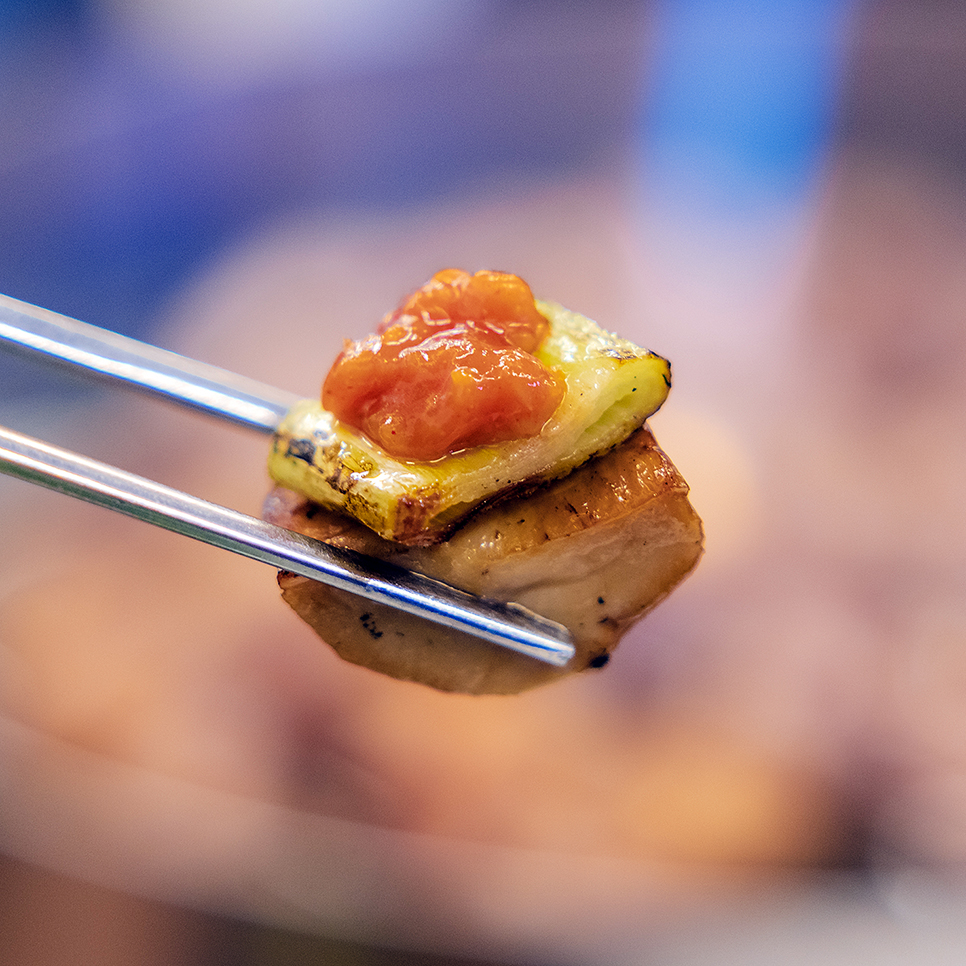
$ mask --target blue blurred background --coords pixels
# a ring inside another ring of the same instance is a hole
[[[282,8],[128,0],[43,0],[3,4],[0,123],[5,134],[0,152],[0,291],[124,333],[145,333],[174,293],[231,243],[294,214],[328,216],[418,208],[456,197],[468,203],[514,187],[638,158],[647,205],[670,222],[706,232],[708,223],[783,218],[813,184],[833,122],[849,3],[831,0],[714,4],[692,0],[647,4],[626,0],[446,0],[288,2]],[[5,393],[21,386],[18,371],[0,361]]]
[[[278,9],[237,6],[48,0],[4,5],[3,17],[2,151],[0,267],[3,291],[120,331],[140,331],[161,305],[211,255],[233,240],[294,212],[340,213],[416,206],[449,194],[477,196],[520,178],[546,175],[592,163],[628,143],[639,99],[645,11],[625,0],[588,4],[491,0],[289,3]]]

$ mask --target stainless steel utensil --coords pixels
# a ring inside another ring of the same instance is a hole
[[[569,631],[517,605],[480,598],[396,566],[327,544],[0,427],[0,472],[17,477],[356,594],[558,666],[567,664],[574,652]],[[299,397],[223,370],[0,294],[0,344],[11,349],[88,372],[269,434]]]

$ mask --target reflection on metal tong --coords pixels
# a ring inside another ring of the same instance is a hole
[[[0,472],[26,480],[356,594],[558,666],[564,666],[574,654],[567,629],[517,606],[479,598],[396,566],[323,543],[0,427]],[[299,397],[179,355],[0,295],[0,344],[15,351],[66,364],[263,432],[271,432]]]

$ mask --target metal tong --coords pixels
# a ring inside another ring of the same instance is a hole
[[[316,580],[560,667],[566,664],[575,653],[568,630],[519,606],[480,598],[383,561],[338,548],[0,427],[0,471],[216,546]],[[0,294],[0,345],[27,355],[77,368],[244,426],[271,433],[299,397],[227,371]]]

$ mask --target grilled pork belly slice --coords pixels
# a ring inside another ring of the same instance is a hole
[[[688,499],[688,486],[644,426],[617,448],[524,496],[514,496],[476,510],[448,539],[428,547],[410,546],[382,538],[361,523],[279,486],[268,496],[263,513],[267,520],[332,544],[380,557],[483,596],[516,602],[571,629],[577,653],[568,666],[560,669],[287,572],[278,575],[283,598],[343,659],[389,675],[447,691],[477,694],[517,693],[605,663],[627,629],[668,594],[695,566],[702,551],[703,534],[700,521]]]

